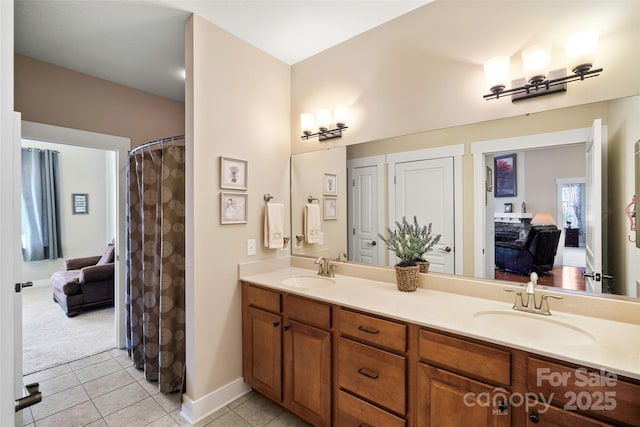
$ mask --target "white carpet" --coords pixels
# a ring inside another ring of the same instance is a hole
[[[100,308],[83,312],[75,317],[67,318],[62,309],[57,303],[53,301],[51,287],[42,287],[24,288],[22,292],[23,346],[23,373],[28,374],[104,351],[115,347],[115,323],[113,307]]]

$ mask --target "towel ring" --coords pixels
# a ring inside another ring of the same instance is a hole
[[[268,193],[266,194],[264,194],[263,198],[265,202],[267,202],[271,201],[274,197]]]
[[[315,200],[319,205],[319,199],[312,196],[310,196],[307,198],[307,202],[310,203],[311,203]]]

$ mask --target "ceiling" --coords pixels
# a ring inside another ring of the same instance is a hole
[[[419,7],[431,1],[380,0],[330,1],[284,0],[149,0],[143,1],[121,0],[15,0],[15,52],[20,54],[179,101],[184,101],[184,24],[191,13],[195,13],[288,64],[294,64]]]

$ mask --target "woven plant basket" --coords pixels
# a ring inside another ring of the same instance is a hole
[[[397,282],[397,286],[400,291],[407,292],[414,292],[417,288],[420,268],[416,264],[416,266],[403,267],[395,266],[396,278]]]
[[[428,273],[429,269],[430,263],[429,261],[417,261],[416,263],[419,267],[420,274],[421,273]]]

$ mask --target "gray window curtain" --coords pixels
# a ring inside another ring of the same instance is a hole
[[[59,188],[59,155],[58,151],[33,148],[22,148],[21,156],[22,178],[22,235],[23,257],[24,261],[31,261],[62,258],[62,249],[60,219]]]

